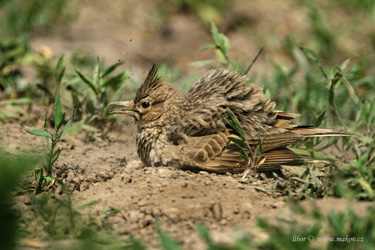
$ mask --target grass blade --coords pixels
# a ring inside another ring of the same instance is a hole
[[[288,148],[291,150],[296,153],[301,155],[305,157],[309,157],[314,159],[316,160],[320,160],[337,161],[338,159],[331,155],[327,155],[319,152],[314,152],[301,149],[293,148]]]
[[[54,108],[54,113],[55,127],[55,131],[58,131],[63,121],[64,117],[64,116],[62,112],[62,108],[60,94],[58,90],[57,93]]]
[[[164,231],[157,225],[156,228],[156,230],[161,242],[161,244],[165,250],[182,250],[182,247],[173,239],[171,235]]]
[[[92,88],[92,91],[96,94],[94,95],[98,95],[98,92],[96,88],[91,80],[89,80],[89,78],[79,71],[77,69],[76,72],[82,81],[88,85],[91,90]]]
[[[321,124],[325,116],[326,111],[324,110],[325,111],[321,112],[319,116],[318,116],[314,122],[314,127],[319,127]]]
[[[101,78],[104,78],[110,74],[114,71],[115,71],[117,67],[125,63],[123,61],[119,61],[121,62],[118,62],[112,65],[105,69],[106,70],[102,73]]]
[[[197,225],[197,231],[202,240],[208,245],[208,249],[212,249],[214,247],[214,243],[212,239],[209,231],[205,225],[201,223],[200,223],[198,224]]]
[[[46,131],[41,129],[35,129],[33,130],[28,130],[27,132],[34,135],[38,136],[42,136],[46,137],[51,138],[53,137]]]
[[[65,72],[65,67],[63,65],[64,59],[64,55],[62,55],[59,59],[57,64],[55,68],[55,80],[58,85],[60,85],[62,78]]]

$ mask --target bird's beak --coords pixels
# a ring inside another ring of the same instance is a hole
[[[138,110],[134,109],[134,104],[133,100],[130,101],[123,101],[113,102],[109,104],[109,107],[115,106],[116,107],[124,107],[128,109],[124,110],[115,110],[108,112],[111,114],[124,114],[129,115],[135,117]]]

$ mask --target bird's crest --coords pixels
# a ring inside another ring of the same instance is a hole
[[[147,96],[148,96],[150,91],[156,89],[160,82],[160,77],[157,76],[158,68],[155,64],[154,64],[150,70],[144,82],[140,87],[137,92],[136,97],[134,101],[136,103],[140,100]]]

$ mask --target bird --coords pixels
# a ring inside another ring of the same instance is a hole
[[[173,166],[178,168],[221,173],[236,173],[251,169],[258,171],[270,171],[280,169],[282,165],[300,165],[304,157],[287,148],[292,144],[307,137],[334,136],[350,136],[347,132],[330,129],[316,128],[312,126],[294,124],[292,121],[301,115],[275,110],[276,103],[265,96],[260,86],[248,82],[247,78],[233,71],[222,68],[210,70],[198,79],[188,92],[184,93],[174,88],[158,76],[158,66],[153,65],[144,82],[139,88],[133,100],[113,102],[108,105],[112,108],[109,114],[124,114],[133,117],[137,129],[136,142],[138,155],[143,163],[148,166]],[[233,138],[241,139],[241,135],[227,122],[230,118],[228,110],[232,112],[243,128],[243,138],[247,146],[243,150],[248,156],[248,162],[241,156],[241,151]],[[261,154],[256,153],[259,146]]]

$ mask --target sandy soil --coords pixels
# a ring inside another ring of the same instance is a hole
[[[135,125],[125,125],[130,122],[126,119],[120,122],[124,125],[111,132],[108,141],[87,142],[84,138],[68,136],[62,141],[63,150],[55,172],[66,184],[72,194],[72,199],[75,206],[94,200],[100,203],[86,208],[80,212],[91,218],[99,218],[105,208],[113,207],[122,211],[114,215],[101,219],[123,237],[136,236],[153,249],[157,249],[159,241],[155,233],[155,222],[159,222],[161,227],[172,235],[187,249],[205,249],[205,245],[196,233],[196,222],[202,222],[208,226],[215,241],[225,244],[231,244],[240,234],[247,233],[260,241],[268,236],[255,227],[256,217],[267,218],[274,222],[280,219],[299,219],[289,208],[283,197],[275,191],[276,180],[259,173],[243,182],[241,174],[220,175],[204,172],[195,173],[167,167],[147,167],[140,162],[135,152]],[[27,148],[38,152],[42,151],[40,141],[25,131],[36,127],[33,125],[24,125],[19,124],[1,124],[2,130],[0,136],[2,145],[7,145],[7,150],[15,151]],[[17,196],[18,206],[26,218],[26,229],[34,228],[28,236],[48,249],[50,242],[46,242],[47,236],[41,233],[40,225],[32,212],[35,205],[31,194]],[[348,206],[345,200],[328,198],[314,201],[322,211],[328,212],[334,208],[346,209]],[[371,203],[359,203],[355,206],[363,210]],[[302,205],[311,206],[311,201],[303,201]],[[58,188],[53,195],[58,198],[60,194]],[[299,217],[300,223],[306,223],[305,219]]]

